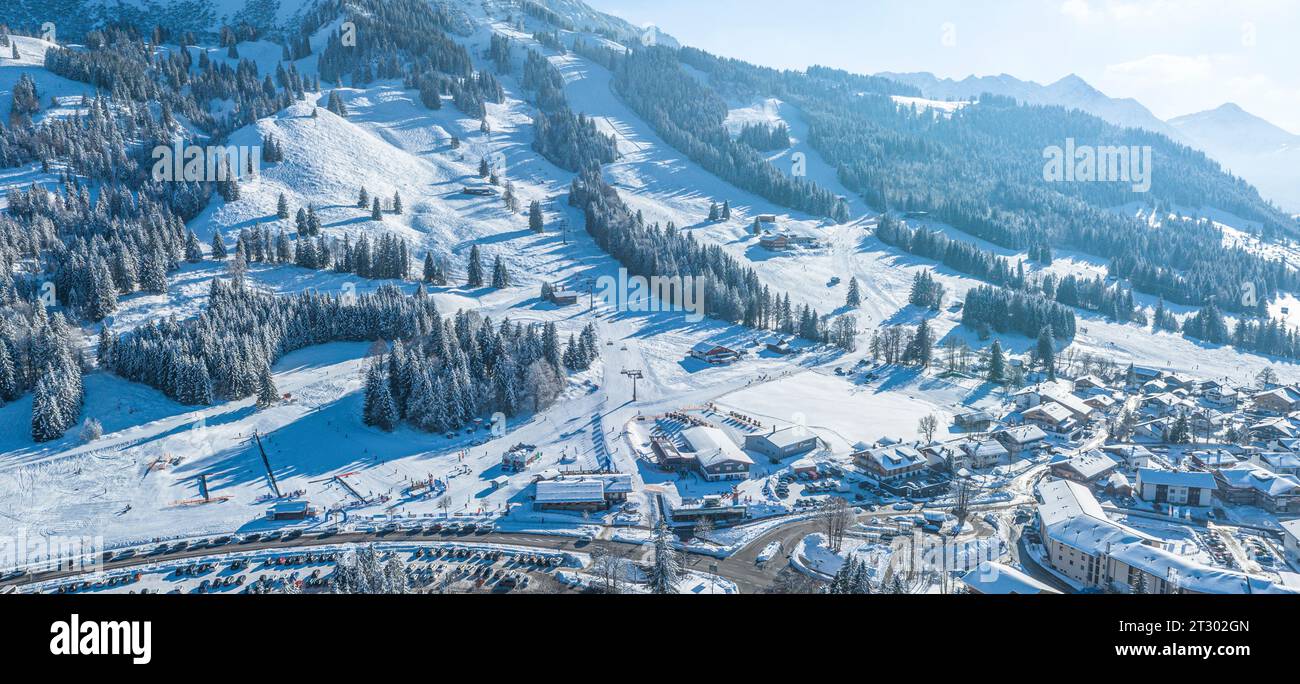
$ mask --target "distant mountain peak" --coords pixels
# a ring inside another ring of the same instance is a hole
[[[1168,123],[1221,163],[1256,186],[1264,196],[1291,210],[1300,205],[1300,193],[1294,181],[1296,168],[1300,168],[1300,137],[1242,108],[1237,103],[1227,102],[1215,108],[1170,119]]]
[[[1096,90],[1081,77],[1074,73],[1070,73],[1050,85],[1053,86],[1069,86],[1086,88],[1090,90]]]
[[[1032,81],[1022,80],[1006,73],[993,76],[969,76],[959,81],[945,78],[939,78],[929,72],[911,73],[886,73],[876,75],[919,88],[924,96],[938,100],[975,98],[986,92],[1013,98],[1023,103],[1035,105],[1061,106],[1086,112],[1118,126],[1144,129],[1165,135],[1178,142],[1187,142],[1177,130],[1157,117],[1138,101],[1130,98],[1111,98],[1098,90],[1077,74],[1071,73],[1046,86]]]
[[[1245,110],[1235,103],[1227,102],[1213,109],[1173,118],[1167,123],[1195,137],[1211,128],[1230,129],[1222,132],[1226,134],[1234,133],[1241,139],[1268,146],[1274,146],[1300,143],[1300,137],[1260,117]]]

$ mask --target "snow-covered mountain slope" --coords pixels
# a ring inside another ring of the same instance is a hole
[[[973,76],[960,80],[937,77],[927,72],[907,73],[884,72],[876,75],[919,88],[926,97],[941,100],[959,100],[974,99],[983,93],[1007,96],[1027,104],[1060,106],[1086,112],[1118,126],[1144,129],[1166,135],[1175,141],[1186,142],[1177,129],[1160,120],[1138,101],[1131,98],[1111,98],[1097,90],[1077,75],[1071,74],[1047,85],[1019,79],[1006,74],[979,77]]]
[[[1300,210],[1300,183],[1296,180],[1300,171],[1300,137],[1242,109],[1237,104],[1227,103],[1213,110],[1191,114],[1171,119],[1168,123],[1179,131],[1197,147],[1205,151],[1233,172],[1257,186],[1265,197],[1273,200],[1286,210],[1293,212]]]
[[[1081,110],[1116,125],[1152,131],[1206,152],[1231,171],[1255,185],[1264,197],[1293,212],[1300,208],[1300,185],[1295,180],[1300,164],[1300,137],[1246,112],[1231,102],[1216,109],[1162,121],[1134,98],[1110,98],[1073,73],[1047,86],[1006,75],[974,77],[957,80],[937,77],[929,73],[884,73],[876,75],[916,87],[928,98],[946,101],[974,99],[984,92],[1011,97],[1027,104],[1052,105]]]
[[[278,32],[295,27],[303,12],[318,0],[11,0],[0,6],[0,23],[29,30],[49,24],[61,38],[79,38],[87,31],[100,28],[110,22],[165,26],[170,29],[200,33],[214,33],[222,27],[246,23],[261,32]]]
[[[622,158],[603,167],[603,177],[650,222],[672,222],[703,244],[716,245],[757,274],[761,283],[825,314],[855,314],[860,320],[859,352],[844,353],[823,346],[791,359],[757,351],[761,332],[712,320],[691,321],[680,312],[637,312],[601,303],[558,308],[537,297],[541,281],[555,281],[582,290],[596,277],[618,278],[621,267],[585,233],[583,215],[564,201],[573,175],[532,150],[534,103],[520,85],[519,64],[499,75],[504,101],[486,105],[489,134],[444,96],[441,109],[430,110],[397,79],[335,89],[350,113],[340,117],[324,107],[329,92],[308,92],[305,99],[232,133],[234,145],[258,145],[266,135],[282,141],[285,157],[241,184],[239,200],[217,198],[187,225],[206,243],[217,232],[230,243],[241,230],[260,224],[292,233],[293,219],[276,219],[277,198],[283,193],[291,209],[314,206],[326,237],[399,234],[420,258],[426,251],[449,260],[452,284],[428,288],[444,315],[466,308],[490,319],[556,323],[562,338],[593,321],[603,342],[601,363],[571,378],[556,406],[512,419],[505,440],[537,445],[544,456],[536,468],[600,468],[602,455],[641,484],[672,490],[674,481],[633,456],[633,443],[618,432],[637,416],[715,401],[732,402],[776,422],[793,420],[791,398],[815,406],[845,452],[854,442],[908,433],[918,417],[998,402],[989,386],[976,380],[954,381],[907,370],[878,388],[857,386],[827,370],[862,358],[874,327],[929,321],[940,339],[961,340],[978,349],[990,343],[960,325],[960,310],[926,311],[907,304],[913,275],[931,268],[956,302],[981,281],[886,245],[869,232],[876,210],[841,184],[836,171],[808,143],[808,125],[798,107],[774,98],[731,103],[730,126],[757,121],[786,123],[793,146],[767,157],[778,169],[790,169],[798,157],[808,178],[849,201],[851,220],[841,225],[784,207],[724,182],[668,144],[611,89],[611,72],[584,57],[543,48],[532,36],[547,25],[526,17],[523,31],[506,20],[515,4],[455,0],[467,30],[458,36],[480,70],[493,70],[484,56],[494,33],[542,53],[561,71],[569,104],[615,138]],[[252,398],[184,407],[155,390],[102,371],[87,374],[84,415],[103,420],[104,437],[82,444],[74,433],[40,444],[30,439],[31,394],[0,407],[0,534],[98,532],[111,542],[260,529],[269,489],[250,435],[261,434],[282,490],[303,490],[317,507],[345,509],[354,517],[439,513],[439,498],[405,496],[407,484],[433,476],[448,483],[444,497],[456,514],[526,509],[529,473],[494,488],[503,440],[480,443],[476,436],[431,434],[403,426],[389,434],[361,423],[363,371],[373,349],[369,343],[337,342],[291,352],[272,365],[275,386],[291,400],[258,411]],[[1111,359],[1188,370],[1204,377],[1249,377],[1272,360],[1082,313],[1074,348]],[[191,319],[205,307],[211,282],[225,275],[224,265],[206,259],[171,272],[166,293],[123,295],[111,322],[118,333],[167,318]],[[270,293],[366,291],[391,282],[285,265],[252,264],[251,286]],[[526,216],[506,208],[500,198],[464,195],[461,186],[476,183],[481,159],[491,159],[523,201],[541,201],[548,231],[531,233]],[[0,60],[0,89],[12,88],[18,73],[32,73],[45,101],[92,90],[43,70],[34,39],[17,38],[25,58],[16,65]],[[767,252],[747,229],[758,214],[773,214],[783,229],[819,237],[819,248]],[[507,261],[514,283],[503,289],[463,286],[466,257],[473,246]],[[1050,268],[1025,263],[1029,274],[1104,276],[1105,260],[1059,250]],[[692,360],[687,352],[703,340],[755,351],[735,366],[716,368]],[[569,0],[547,3],[582,29],[635,31]],[[354,203],[361,188],[387,199],[400,192],[406,209],[377,221]],[[58,179],[33,165],[0,171],[0,204],[5,190]],[[938,221],[919,223],[1017,262],[1028,255],[973,238]],[[238,45],[265,75],[280,58],[273,44],[262,41]],[[843,306],[850,277],[860,282],[864,303],[856,312]],[[198,475],[204,474],[221,501],[196,503]],[[709,205],[728,201],[734,214],[729,221],[707,222]],[[1023,353],[1035,343],[1025,336],[1003,335],[1005,349]],[[629,403],[633,385],[622,370],[642,370],[637,404]],[[361,492],[390,497],[360,505],[341,483]],[[731,483],[691,484],[695,492],[730,492]],[[316,71],[316,56],[295,62],[304,75]],[[901,102],[939,108],[941,95]],[[83,349],[92,350],[97,328],[86,324]],[[224,51],[208,44],[210,58],[224,61]],[[515,525],[541,524],[524,512]],[[1154,307],[1154,297],[1138,296],[1139,307]]]
[[[57,101],[57,106],[45,106],[33,119],[39,121],[46,117],[62,117],[79,111],[82,95],[94,95],[95,88],[88,84],[70,80],[49,72],[43,68],[45,53],[54,45],[41,39],[22,36],[11,36],[10,40],[18,49],[19,58],[15,60],[11,57],[10,48],[6,47],[0,59],[0,99],[6,112],[11,101],[14,86],[23,74],[30,76],[35,83],[44,106]]]

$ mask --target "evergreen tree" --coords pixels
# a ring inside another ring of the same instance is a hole
[[[529,226],[530,230],[536,233],[540,233],[544,231],[543,216],[540,203],[534,199],[530,204],[529,213]]]
[[[478,245],[476,244],[471,247],[468,259],[467,274],[467,287],[481,287],[484,283],[484,276],[483,267],[481,261],[481,254]]]
[[[168,282],[166,257],[160,246],[146,252],[142,265],[140,286],[145,292],[161,294],[166,292]]]
[[[1055,341],[1051,325],[1046,325],[1040,331],[1037,340],[1036,352],[1039,363],[1044,367],[1048,374],[1049,379],[1055,379]]]
[[[655,594],[675,594],[680,581],[681,567],[681,562],[677,552],[672,543],[672,535],[665,522],[661,519],[655,533],[654,540],[654,553],[651,567],[649,573],[649,581],[650,591]]]
[[[914,334],[904,351],[904,361],[914,363],[923,367],[928,367],[931,363],[934,341],[928,320],[922,319],[918,325]]]
[[[1191,442],[1191,433],[1189,421],[1185,412],[1181,412],[1170,427],[1166,440],[1173,444],[1185,444]]]
[[[389,381],[380,364],[373,364],[368,375],[365,391],[365,400],[363,422],[368,425],[379,428],[385,431],[391,431],[396,428],[399,418],[399,411],[391,392]]]
[[[211,244],[212,259],[217,260],[224,260],[227,256],[227,251],[226,246],[220,234],[219,230],[214,230],[214,232]]]
[[[279,394],[274,384],[272,374],[269,366],[263,366],[259,379],[259,383],[256,401],[256,406],[260,409],[265,409],[275,404],[279,398]]]
[[[14,362],[9,350],[9,346],[4,339],[0,339],[0,404],[6,401],[12,401],[19,396],[20,390]]]
[[[850,308],[858,308],[861,304],[861,295],[858,282],[855,277],[851,277],[846,298],[846,305]]]
[[[45,442],[57,439],[63,435],[67,420],[58,396],[59,392],[52,374],[46,374],[41,376],[37,382],[34,392],[31,426],[31,434],[34,441]]]
[[[196,234],[191,230],[186,230],[185,257],[189,263],[198,263],[202,261],[203,257],[202,246]]]
[[[1006,370],[1006,363],[1004,353],[1000,341],[994,340],[989,355],[988,372],[987,379],[996,383],[1000,383],[1005,380]]]
[[[865,562],[859,562],[850,579],[850,594],[867,595],[873,593],[873,587],[868,573],[868,569]]]
[[[492,287],[495,289],[504,289],[510,287],[510,277],[501,255],[497,255],[494,262],[492,280]]]

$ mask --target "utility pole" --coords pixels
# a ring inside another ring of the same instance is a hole
[[[633,402],[637,401],[637,381],[643,378],[643,372],[640,370],[625,370],[620,373],[632,379],[633,385],[633,395],[632,400]]]

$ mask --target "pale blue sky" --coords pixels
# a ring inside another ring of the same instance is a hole
[[[1135,97],[1162,119],[1208,109],[1230,101],[1295,133],[1300,131],[1300,3],[1293,0],[587,0],[592,6],[640,25],[654,24],[686,44],[767,66],[797,68],[819,63],[865,73],[885,71],[926,71],[953,78],[1004,73],[1046,84],[1074,72],[1111,97]]]

